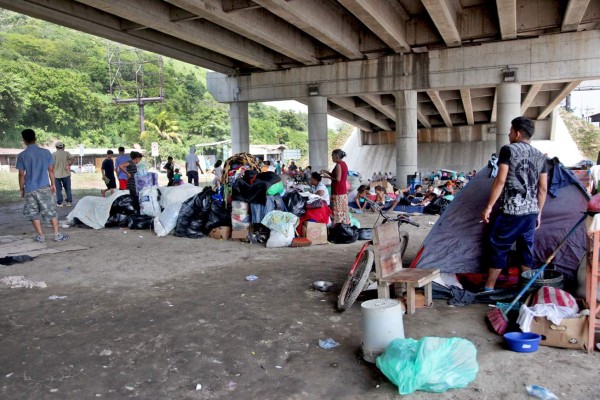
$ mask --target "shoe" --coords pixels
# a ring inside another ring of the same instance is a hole
[[[71,202],[67,202],[66,205],[67,207],[71,207]]]
[[[36,242],[40,243],[44,243],[45,242],[45,238],[42,234],[42,236],[38,235],[34,235],[33,240]]]
[[[60,242],[61,241],[65,241],[69,239],[69,235],[59,233],[59,234],[54,237],[54,241]]]
[[[58,206],[56,207],[63,207],[65,206],[61,203],[56,205]]]

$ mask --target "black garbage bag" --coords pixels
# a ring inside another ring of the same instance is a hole
[[[338,223],[330,228],[328,234],[328,240],[333,243],[338,244],[348,244],[356,242],[358,239],[359,231],[356,227],[351,225]]]
[[[232,226],[231,217],[231,211],[226,208],[224,202],[222,201],[213,200],[210,205],[210,209],[206,223],[205,230],[206,232],[210,232],[213,229],[220,226]]]
[[[133,215],[137,213],[136,207],[138,203],[132,195],[123,195],[116,198],[113,202],[110,211],[110,215],[118,214]]]
[[[438,197],[438,198],[424,208],[423,213],[426,214],[430,214],[434,215],[437,214],[442,215],[442,214],[450,203],[451,201],[446,199],[442,197]]]
[[[283,201],[287,211],[292,213],[297,216],[301,216],[305,214],[306,210],[305,208],[307,200],[305,197],[301,196],[299,192],[291,191],[293,192],[286,193],[283,197]]]
[[[111,214],[107,220],[105,224],[106,229],[107,228],[118,227],[128,227],[131,217],[131,215],[117,213],[115,214]]]
[[[358,240],[372,240],[372,228],[359,228],[358,231]]]
[[[198,238],[204,237],[211,230],[206,228],[207,223],[211,208],[212,198],[214,192],[210,187],[206,187],[202,192],[187,200],[183,204],[179,213],[176,226],[174,231],[174,235],[179,237]]]
[[[135,230],[153,229],[153,217],[149,216],[136,214],[131,216],[130,217],[128,228]]]

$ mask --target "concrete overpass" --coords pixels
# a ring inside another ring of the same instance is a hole
[[[309,105],[309,156],[312,167],[323,168],[327,166],[327,112],[362,129],[361,144],[395,144],[397,175],[403,177],[419,168],[428,169],[435,166],[417,165],[418,153],[425,143],[442,143],[452,151],[444,152],[444,157],[480,157],[506,143],[510,119],[523,114],[537,121],[537,139],[551,139],[551,112],[581,80],[600,79],[600,1],[594,0],[343,0],[73,0],[0,0],[1,7],[192,63],[215,71],[208,79],[209,90],[219,101],[231,104],[232,145],[235,152],[249,148],[247,102],[294,99]]]

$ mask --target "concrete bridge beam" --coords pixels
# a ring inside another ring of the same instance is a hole
[[[246,10],[242,13],[229,13],[224,11],[221,0],[206,0],[202,1],[188,0],[166,0],[167,2],[179,7],[259,43],[304,64],[317,64],[321,62],[315,57],[316,42],[303,32],[287,23],[283,20],[264,9],[258,8]]]
[[[138,24],[155,29],[172,36],[236,59],[266,70],[274,70],[278,68],[277,62],[281,61],[276,53],[252,41],[241,36],[235,36],[229,31],[221,27],[202,20],[171,21],[171,5],[154,0],[131,0],[127,1],[111,0],[77,0],[79,2]]]

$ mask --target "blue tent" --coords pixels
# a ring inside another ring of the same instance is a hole
[[[486,272],[489,265],[489,232],[491,225],[481,223],[481,212],[487,203],[494,179],[491,175],[492,168],[486,167],[478,172],[476,176],[457,194],[425,239],[411,267],[431,269],[435,268],[448,273],[471,273]],[[590,196],[577,180],[574,175],[556,160],[548,160],[548,194],[542,214],[542,223],[535,236],[535,265],[541,266],[586,210]],[[572,235],[553,261],[554,268],[564,274],[566,279],[575,279],[580,262],[586,251],[586,237],[585,226],[581,225]],[[492,218],[498,213],[497,205],[492,214]]]

